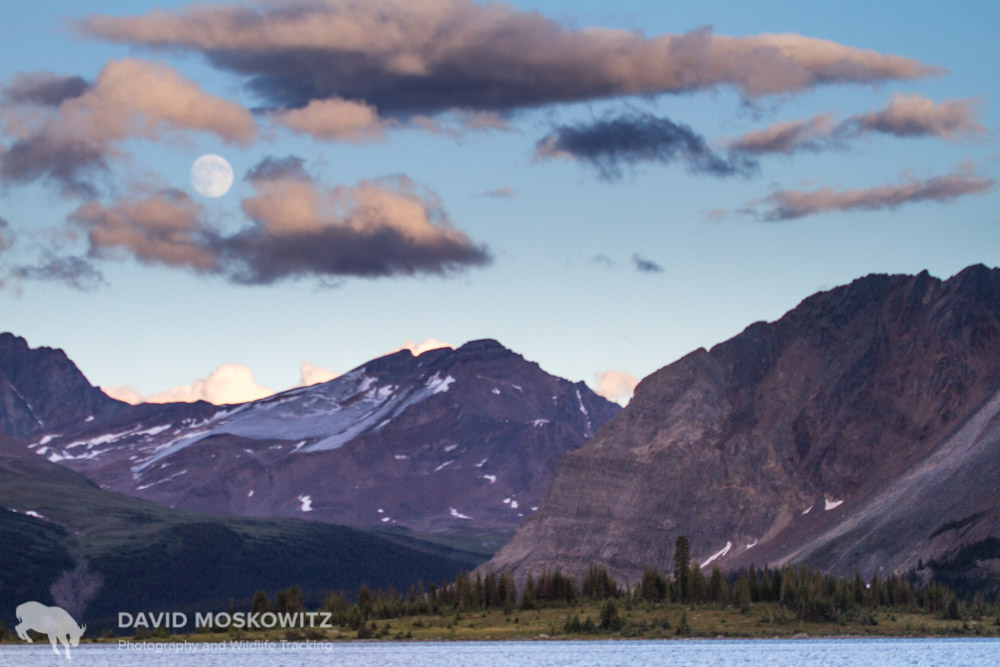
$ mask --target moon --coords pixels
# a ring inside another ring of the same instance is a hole
[[[233,167],[223,157],[213,154],[205,154],[195,160],[190,170],[190,180],[193,188],[201,195],[208,198],[217,198],[226,194],[232,186],[234,179]]]

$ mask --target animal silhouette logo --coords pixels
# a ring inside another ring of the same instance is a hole
[[[57,606],[47,606],[36,601],[28,601],[16,607],[16,615],[19,622],[15,629],[19,638],[32,644],[32,640],[27,633],[29,629],[47,635],[55,653],[60,655],[57,642],[61,642],[65,647],[66,658],[71,660],[70,645],[78,647],[80,638],[86,630],[86,625],[79,626],[69,613]]]

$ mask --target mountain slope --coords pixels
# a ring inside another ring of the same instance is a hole
[[[674,539],[682,533],[690,538],[695,559],[732,570],[750,564],[802,560],[838,572],[900,570],[918,566],[920,560],[947,559],[960,548],[1000,534],[1000,421],[1000,271],[975,266],[944,282],[928,276],[870,276],[813,296],[773,324],[758,323],[709,351],[699,350],[643,379],[628,407],[583,448],[566,456],[541,507],[486,567],[524,573],[548,567],[580,572],[593,562],[605,563],[620,575],[636,580],[645,564],[668,568]]]
[[[11,627],[15,606],[31,598],[62,606],[95,629],[114,625],[117,611],[156,610],[224,610],[232,599],[245,606],[255,591],[285,589],[298,584],[310,601],[334,590],[355,591],[363,583],[372,587],[404,589],[418,579],[440,581],[478,562],[475,556],[413,541],[392,541],[350,528],[292,520],[266,520],[219,516],[166,508],[150,502],[102,490],[73,471],[41,459],[0,457],[0,614],[0,620]]]
[[[580,445],[621,409],[585,387],[553,376],[492,340],[472,341],[460,348],[432,350],[417,357],[405,350],[370,362],[325,384],[296,389],[247,404],[219,407],[202,404],[140,405],[115,415],[71,420],[55,429],[35,429],[28,448],[50,460],[73,468],[107,488],[180,508],[255,516],[288,516],[357,526],[416,530],[421,533],[510,534],[541,499],[563,454]]]

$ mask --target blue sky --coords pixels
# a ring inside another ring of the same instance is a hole
[[[276,103],[247,87],[247,77],[210,63],[196,48],[153,50],[138,42],[83,34],[66,19],[146,14],[151,2],[17,2],[4,7],[0,30],[0,83],[8,92],[17,75],[42,71],[96,81],[106,64],[128,58],[163,64],[208,95],[254,110],[259,132],[249,143],[190,127],[111,141],[108,170],[93,193],[68,195],[49,179],[0,178],[0,215],[13,242],[0,253],[2,327],[28,339],[31,344],[62,347],[96,385],[128,385],[144,396],[194,382],[226,362],[249,367],[258,383],[277,391],[297,384],[302,361],[340,373],[410,341],[434,338],[456,344],[482,337],[495,338],[553,373],[596,386],[595,373],[614,369],[640,378],[694,349],[728,339],[756,320],[774,320],[810,294],[870,273],[917,273],[947,277],[976,262],[996,266],[1000,240],[1000,208],[995,187],[998,80],[993,70],[1000,54],[992,35],[1000,13],[995,3],[965,2],[960,11],[940,3],[644,3],[519,2],[514,11],[536,11],[570,31],[595,26],[640,32],[649,39],[711,26],[714,35],[753,38],[768,33],[793,33],[944,69],[942,74],[811,85],[750,98],[737,84],[626,96],[578,95],[572,100],[517,107],[502,116],[505,129],[432,131],[413,126],[412,115],[377,109],[391,124],[379,142],[325,141],[266,120]],[[65,220],[88,201],[108,208],[118,199],[135,197],[134,184],[184,191],[219,237],[236,234],[248,224],[240,203],[260,186],[241,178],[265,157],[298,156],[317,188],[354,187],[365,180],[405,174],[474,246],[487,248],[492,260],[437,274],[370,276],[300,273],[265,284],[240,285],[223,272],[198,272],[137,253],[132,245],[94,247],[86,226]],[[602,119],[661,118],[691,129],[716,155],[726,155],[729,140],[775,125],[829,114],[836,124],[884,109],[894,94],[921,96],[938,105],[956,100],[978,130],[860,131],[799,152],[752,154],[759,167],[750,176],[691,173],[681,159],[624,164],[620,179],[607,180],[578,153],[549,160],[535,154],[536,142],[565,128],[594,129]],[[865,208],[835,207],[780,221],[763,221],[766,197],[780,191],[866,191],[950,176],[970,187],[961,194]],[[198,197],[187,182],[191,161],[208,151],[228,158],[238,176],[232,192],[215,201]],[[83,290],[21,270],[54,255],[79,257],[104,277],[100,284]],[[9,150],[19,138],[0,125],[0,145]],[[655,263],[661,271],[637,271],[634,256]],[[428,112],[438,124],[456,126],[453,115]],[[188,3],[159,2],[156,6],[187,11]],[[757,199],[758,215],[738,212]],[[22,120],[36,112],[19,108]],[[510,196],[486,195],[504,188]]]

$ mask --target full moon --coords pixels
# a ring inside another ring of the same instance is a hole
[[[193,188],[200,194],[209,198],[217,198],[225,195],[233,184],[234,176],[232,167],[223,157],[213,154],[206,154],[196,159],[191,168],[190,178]]]

